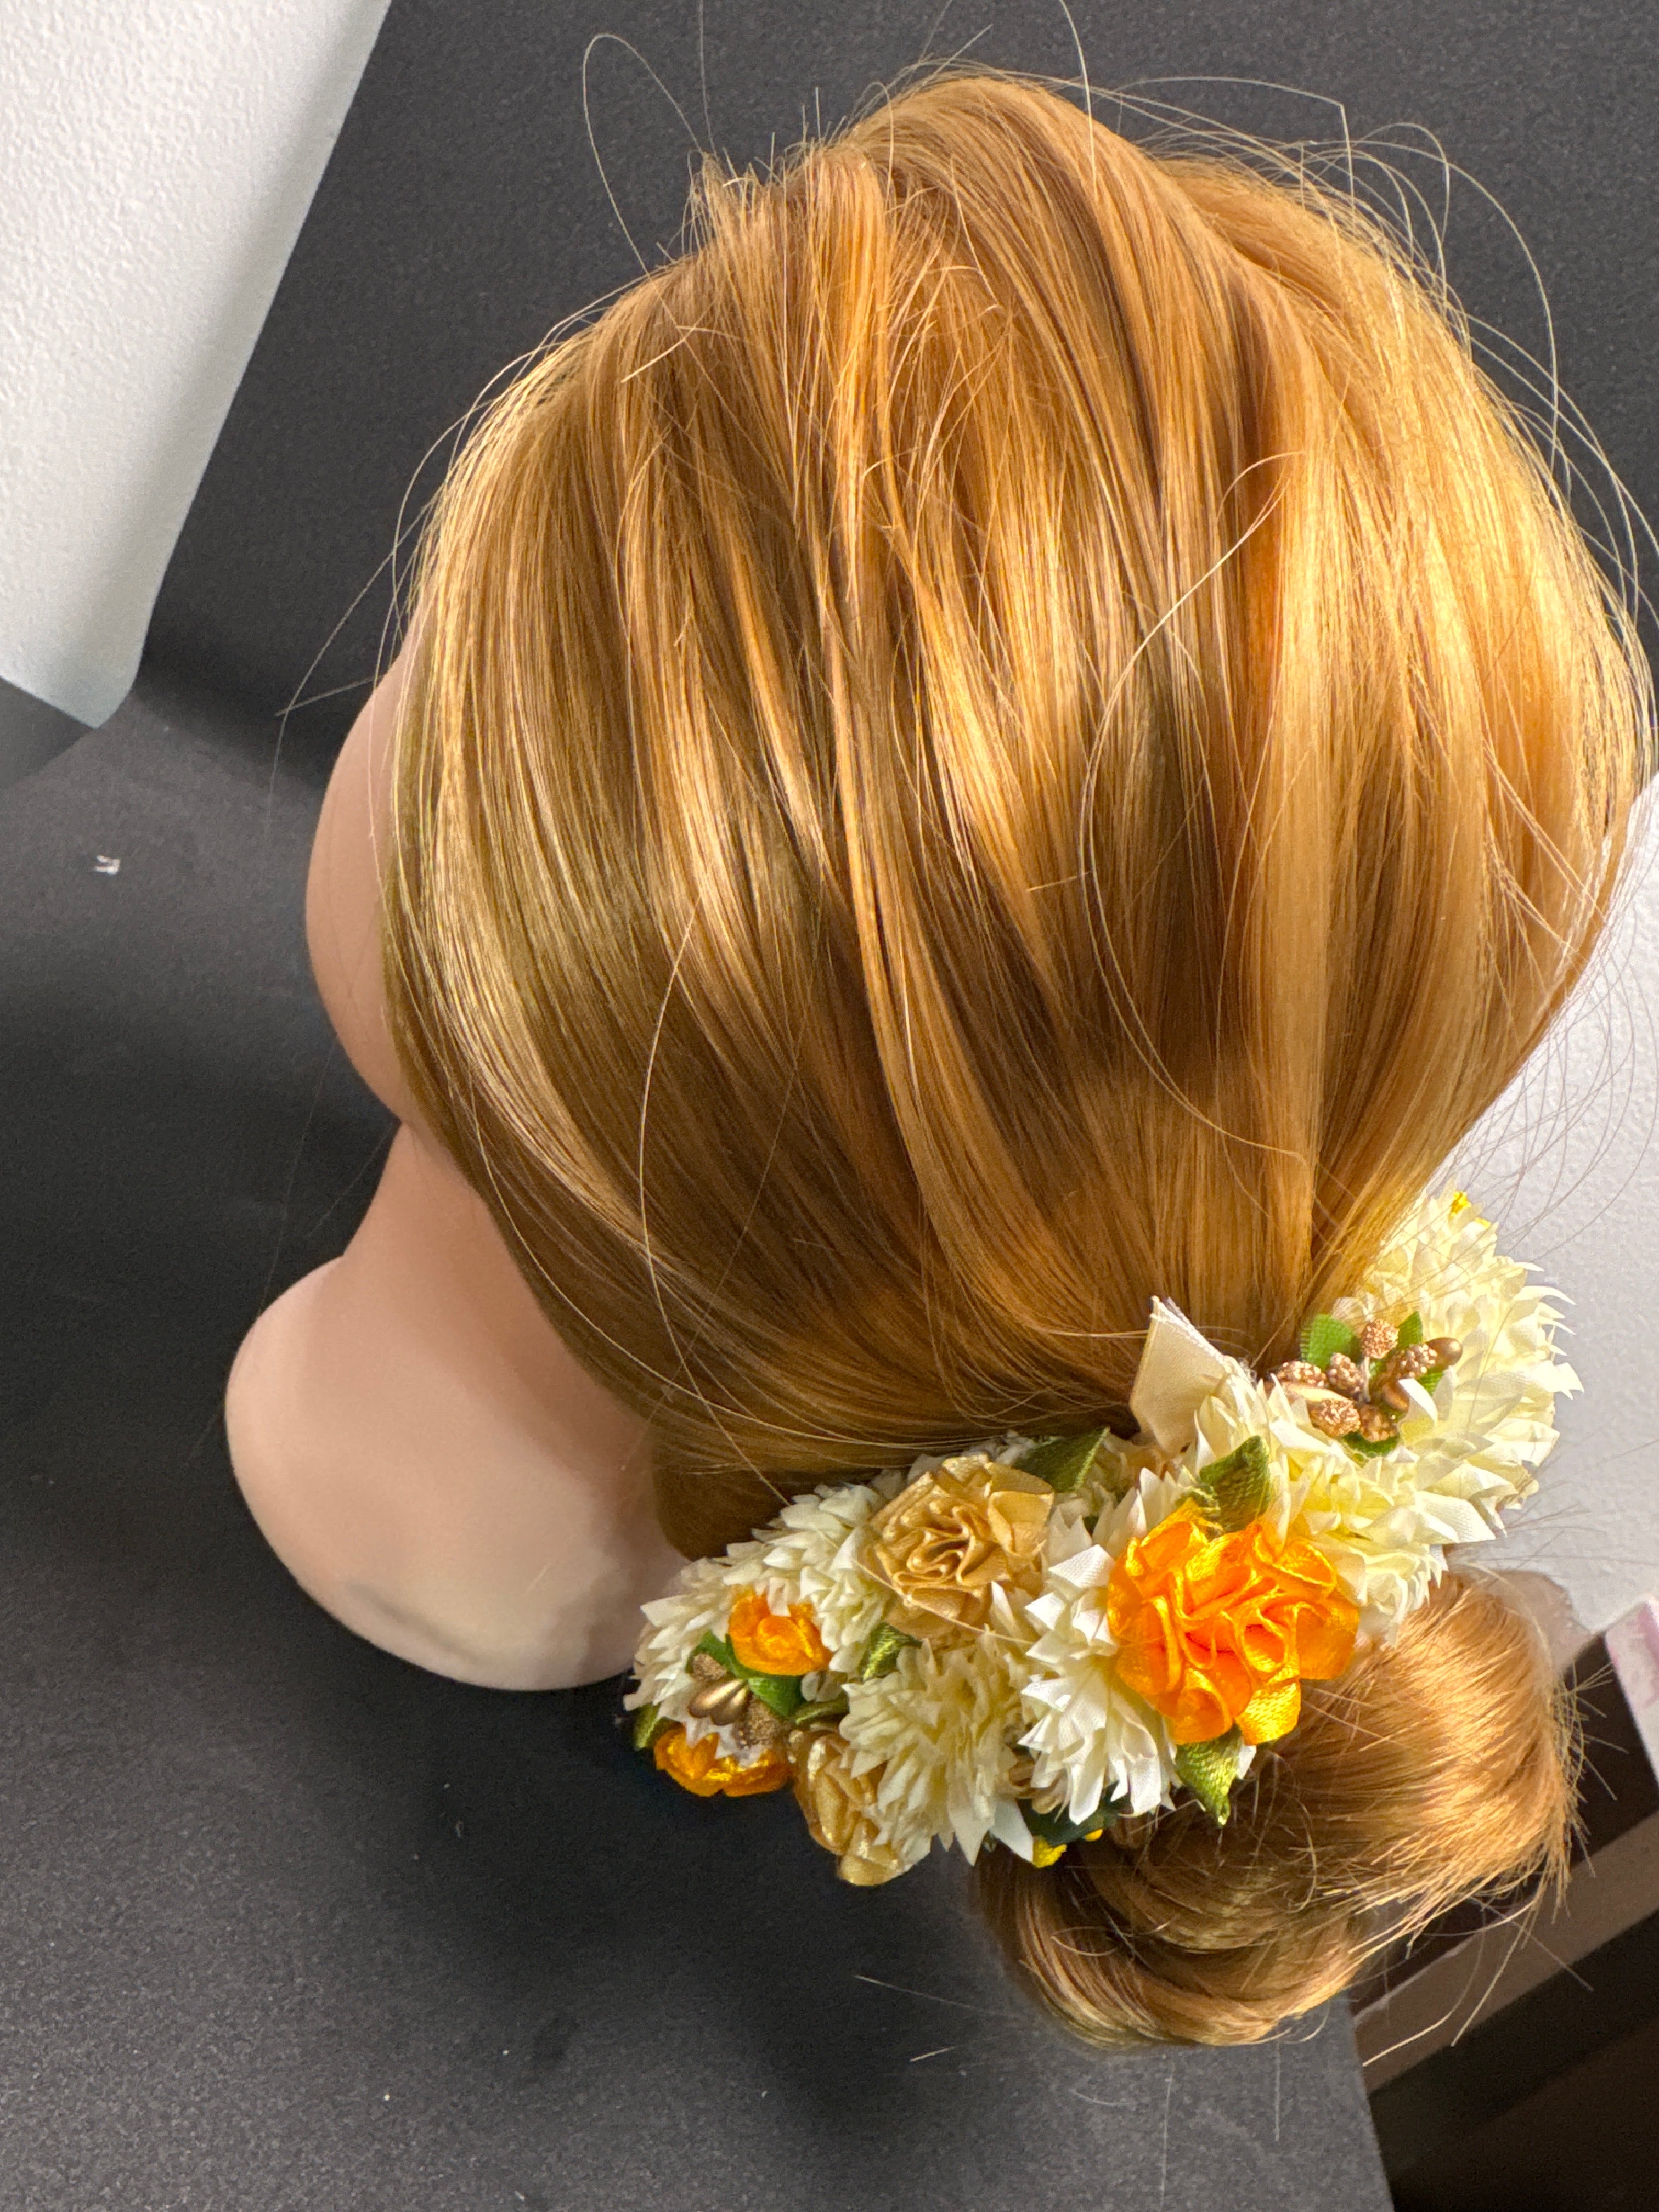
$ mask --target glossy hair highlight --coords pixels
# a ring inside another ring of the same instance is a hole
[[[1456,309],[1389,230],[1338,191],[1215,151],[1149,152],[1026,81],[945,74],[757,177],[704,169],[690,247],[532,363],[486,411],[443,486],[417,570],[416,651],[399,739],[386,968],[394,1036],[419,1108],[485,1200],[553,1323],[597,1376],[653,1423],[663,1525],[687,1553],[719,1549],[813,1481],[1000,1431],[1079,1429],[1122,1407],[1154,1292],[1258,1367],[1289,1352],[1300,1317],[1356,1284],[1391,1227],[1540,1039],[1583,967],[1616,887],[1650,723],[1647,676],[1628,621],[1524,428],[1477,365]],[[1237,2001],[1191,1911],[1176,1914],[1190,2002],[1126,2000],[1133,2027],[1218,2040],[1314,1997],[1352,1954],[1345,1936]],[[1331,1863],[1364,1725],[1314,1717],[1262,1771],[1261,1852],[1308,1871],[1290,1776],[1318,1798],[1319,1863]],[[987,1878],[996,1923],[1058,1990],[1052,1902],[1079,1893],[996,1856]],[[1427,1622],[1315,1705],[1396,1723],[1437,1631]],[[1097,1859],[1103,1929],[1145,1929],[1115,1859]],[[1181,1814],[1132,1878],[1211,1850]],[[1492,1744],[1449,1726],[1436,1788]],[[1516,1814],[1516,1869],[1558,1850]],[[1476,1656],[1498,1615],[1451,1605]],[[1409,1794],[1407,1758],[1357,1795]],[[1531,1734],[1549,1742],[1548,1697],[1533,1684]]]

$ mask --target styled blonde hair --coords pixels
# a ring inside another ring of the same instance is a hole
[[[1460,316],[1393,235],[1344,195],[1223,153],[1145,151],[1027,81],[949,73],[902,94],[762,179],[704,168],[691,246],[533,362],[485,412],[443,486],[417,569],[417,643],[400,739],[386,969],[395,1037],[419,1107],[486,1201],[553,1323],[598,1376],[653,1423],[662,1522],[686,1552],[718,1549],[813,1480],[999,1432],[1075,1430],[1122,1408],[1154,1292],[1257,1366],[1288,1354],[1301,1317],[1356,1283],[1388,1231],[1538,1042],[1583,967],[1618,880],[1650,708],[1633,631],[1522,425],[1477,367]],[[1058,1881],[994,1855],[987,1878],[995,1924],[1085,2032],[1233,2039],[1340,1985],[1364,1914],[1401,1902],[1393,1844],[1408,1762],[1364,1755],[1365,1716],[1441,1716],[1434,1787],[1449,1808],[1495,1771],[1491,1726],[1531,1731],[1478,1845],[1442,1820],[1433,1894],[1517,1877],[1557,1856],[1571,1798],[1545,1678],[1498,1704],[1483,1653],[1515,1648],[1500,1603],[1462,1595],[1322,1698],[1219,1839],[1179,1816]],[[1245,1923],[1292,1964],[1260,1975],[1205,1930]]]

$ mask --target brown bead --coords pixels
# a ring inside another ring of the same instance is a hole
[[[1337,1437],[1353,1432],[1360,1427],[1359,1410],[1347,1398],[1337,1397],[1315,1401],[1309,1406],[1309,1417],[1314,1425],[1328,1435]]]
[[[1368,1442],[1379,1443],[1397,1436],[1397,1431],[1394,1419],[1384,1407],[1375,1405],[1367,1405],[1358,1409],[1358,1425],[1360,1433]]]
[[[1398,1340],[1398,1328],[1393,1324],[1381,1320],[1374,1319],[1366,1322],[1358,1333],[1359,1349],[1367,1360],[1378,1360],[1394,1351]]]
[[[1373,1395],[1376,1402],[1396,1414],[1403,1414],[1409,1410],[1411,1401],[1399,1382],[1392,1378],[1373,1384]]]
[[[701,1683],[708,1683],[727,1680],[726,1671],[711,1654],[702,1651],[695,1651],[689,1661],[688,1670],[692,1677]]]
[[[1366,1377],[1360,1367],[1346,1354],[1337,1353],[1328,1361],[1326,1371],[1329,1387],[1354,1401],[1363,1400],[1366,1391]]]
[[[1307,1360],[1295,1359],[1283,1364],[1275,1371],[1275,1379],[1285,1386],[1321,1389],[1328,1388],[1324,1370]]]
[[[1462,1356],[1462,1349],[1461,1340],[1452,1337],[1443,1336],[1430,1340],[1425,1347],[1432,1356],[1432,1365],[1441,1369],[1449,1368],[1457,1364]]]

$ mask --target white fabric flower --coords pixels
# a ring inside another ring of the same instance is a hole
[[[1282,1539],[1299,1498],[1315,1480],[1334,1478],[1354,1466],[1353,1457],[1339,1442],[1315,1427],[1307,1418],[1304,1402],[1288,1394],[1276,1380],[1261,1381],[1241,1364],[1234,1363],[1223,1383],[1195,1410],[1195,1443],[1182,1458],[1194,1477],[1255,1435],[1265,1439],[1274,1491],[1267,1516]]]
[[[681,1571],[674,1590],[641,1607],[649,1626],[635,1653],[636,1686],[623,1697],[625,1710],[653,1705],[665,1719],[680,1723],[691,1743],[711,1733],[717,1736],[721,1754],[750,1763],[760,1753],[740,1745],[733,1731],[689,1713],[689,1702],[700,1686],[687,1670],[690,1656],[705,1633],[723,1634],[732,1600],[739,1588],[756,1586],[757,1577],[751,1572],[745,1582],[737,1578],[731,1554],[691,1560]]]
[[[1407,1385],[1413,1408],[1401,1421],[1401,1444],[1389,1455],[1360,1462],[1340,1447],[1304,1468],[1308,1479],[1297,1500],[1308,1531],[1330,1555],[1362,1611],[1362,1631],[1390,1637],[1444,1572],[1449,1547],[1487,1540],[1501,1532],[1500,1516],[1536,1489],[1535,1470],[1555,1443],[1554,1398],[1581,1388],[1573,1369],[1553,1351],[1560,1294],[1529,1282],[1530,1269],[1498,1254],[1496,1229],[1464,1200],[1431,1198],[1419,1204],[1376,1265],[1362,1297],[1338,1301],[1333,1311],[1352,1327],[1374,1316],[1398,1322],[1416,1310],[1425,1339],[1447,1335],[1461,1340],[1462,1356],[1441,1377],[1431,1399],[1419,1385]]]
[[[704,1633],[723,1632],[733,1594],[726,1556],[693,1559],[681,1571],[674,1590],[641,1607],[650,1628],[636,1650],[635,1665],[638,1686],[623,1698],[624,1706],[632,1710],[650,1703],[673,1718],[684,1719],[684,1704],[696,1686],[687,1674],[688,1661]]]
[[[960,1644],[921,1644],[902,1650],[893,1669],[875,1680],[848,1684],[848,1713],[840,1724],[857,1775],[879,1769],[874,1810],[881,1837],[909,1866],[925,1855],[932,1840],[954,1841],[971,1863],[991,1826],[999,1796],[1010,1796],[1023,1668],[1017,1649],[1000,1636],[989,1633]]]
[[[649,1628],[635,1653],[636,1686],[623,1699],[627,1710],[653,1704],[665,1718],[680,1723],[692,1743],[713,1732],[723,1753],[749,1762],[760,1754],[742,1747],[733,1731],[689,1713],[689,1703],[699,1686],[688,1671],[690,1659],[705,1633],[724,1634],[732,1601],[748,1589],[763,1590],[769,1610],[781,1614],[802,1603],[811,1607],[836,1667],[852,1671],[889,1594],[856,1565],[856,1550],[864,1522],[902,1480],[896,1474],[871,1483],[826,1486],[791,1501],[757,1536],[732,1545],[723,1555],[689,1561],[669,1595],[642,1607]]]
[[[869,1484],[825,1486],[793,1500],[759,1535],[755,1543],[770,1609],[781,1614],[793,1605],[809,1605],[831,1656],[831,1668],[845,1674],[855,1671],[864,1644],[878,1623],[891,1593],[861,1568],[858,1559],[865,1522],[899,1486],[896,1474]]]
[[[1072,1516],[1057,1516],[1043,1592],[1023,1609],[1034,1637],[1024,1656],[1028,1674],[1021,1692],[1024,1729],[1019,1741],[1034,1757],[1033,1791],[1037,1794],[1064,1785],[1068,1818],[1085,1820],[1105,1797],[1126,1798],[1136,1814],[1170,1802],[1175,1784],[1174,1749],[1163,1718],[1121,1683],[1115,1662],[1116,1645],[1106,1620],[1106,1589],[1113,1568],[1128,1545],[1163,1521],[1190,1493],[1190,1479],[1180,1469],[1166,1474],[1144,1470],[1125,1498],[1103,1508],[1091,1536]]]

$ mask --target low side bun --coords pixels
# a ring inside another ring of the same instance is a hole
[[[1303,1721],[1280,1747],[1261,1753],[1220,1831],[1194,1805],[1122,1826],[1042,1871],[1000,1850],[986,1855],[976,1871],[981,1907],[1018,1978],[1071,2028],[1099,2043],[1235,2044],[1255,2040],[1347,1987],[1378,1946],[1470,1894],[1504,1895],[1561,1876],[1571,1837],[1578,1754],[1571,1713],[1534,1626],[1492,1584],[1448,1577],[1391,1648],[1366,1651],[1339,1683],[1305,1691]]]

